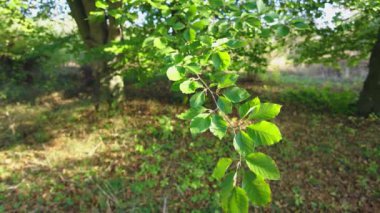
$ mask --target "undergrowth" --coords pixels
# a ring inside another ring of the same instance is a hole
[[[351,91],[341,91],[335,92],[330,88],[323,88],[309,87],[305,88],[287,89],[281,93],[280,98],[283,102],[297,104],[312,110],[324,112],[328,111],[334,113],[350,115],[355,113],[355,103],[358,95]]]

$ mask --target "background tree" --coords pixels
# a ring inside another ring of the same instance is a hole
[[[57,76],[55,70],[64,63],[73,58],[73,47],[79,43],[76,37],[76,32],[72,32],[74,28],[67,25],[63,28],[63,20],[53,19],[46,12],[51,5],[21,0],[13,0],[9,1],[0,1],[0,17],[2,21],[0,25],[0,88],[6,90],[6,96],[9,101],[13,101],[19,98],[23,98],[29,100],[34,98],[23,93],[27,90],[35,94],[47,93]],[[26,88],[21,89],[17,89],[13,86],[21,86]],[[66,53],[70,51],[70,56]]]
[[[368,66],[369,70],[368,75],[365,81],[357,103],[358,113],[366,115],[372,112],[380,113],[380,64],[380,20],[379,16],[380,8],[380,2],[376,0],[370,0],[342,1],[338,0],[324,1],[309,1],[289,1],[280,5],[288,12],[305,17],[310,20],[311,28],[301,34],[302,42],[295,42],[294,44],[296,62],[317,63],[323,63],[331,66],[338,67],[340,61],[345,60],[349,66],[355,66],[360,62],[369,58],[369,62]],[[348,17],[343,16],[341,12],[335,14],[332,25],[321,23],[317,21],[323,14],[322,11],[326,6],[330,6],[342,9],[352,14]]]
[[[108,58],[101,51],[104,46],[112,42],[120,41],[122,38],[121,23],[119,23],[115,16],[120,15],[120,10],[123,6],[122,1],[77,0],[76,0],[68,0],[68,4],[71,10],[71,15],[77,23],[79,33],[90,52],[97,54],[92,54],[92,58],[89,63],[94,77],[94,92],[93,96],[97,108],[102,98],[105,98],[110,105],[114,100],[120,102],[122,98],[124,84],[119,72],[114,71],[109,63],[113,58]]]

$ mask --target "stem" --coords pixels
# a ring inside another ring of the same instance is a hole
[[[216,106],[216,110],[213,111],[220,110],[219,105],[218,107],[217,101],[215,96],[220,97],[216,94],[214,94],[214,93],[204,80],[203,80],[199,74],[196,74],[198,80],[199,79],[203,85],[206,89],[210,93],[213,100]],[[233,126],[232,122],[227,116],[223,116],[233,130],[234,134],[237,134],[235,133],[235,129],[234,124]]]
[[[239,170],[241,166],[241,163],[242,159],[241,155],[239,155],[240,157],[239,161],[237,162],[236,171],[234,177],[234,186],[238,185],[237,184],[237,179],[238,181],[237,177]]]
[[[217,101],[213,92],[208,86],[206,82],[201,78],[199,74],[196,74],[198,78],[205,87],[210,93],[216,106],[218,107],[216,108],[219,108],[217,104]]]

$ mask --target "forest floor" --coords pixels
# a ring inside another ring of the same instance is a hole
[[[149,88],[129,87],[125,108],[120,112],[103,112],[95,113],[90,102],[82,99],[74,98],[66,99],[58,92],[41,97],[34,103],[2,103],[0,109],[0,212],[64,212],[161,212],[164,207],[170,212],[214,212],[218,210],[217,183],[210,176],[218,158],[228,156],[227,152],[232,152],[232,138],[226,138],[221,143],[208,134],[194,138],[190,136],[187,123],[177,119],[175,115],[187,109],[183,99],[170,95],[165,82]],[[283,104],[282,111],[276,121],[283,134],[283,142],[261,150],[272,156],[279,166],[282,176],[280,181],[271,181],[273,202],[265,208],[251,208],[252,212],[286,211],[291,212],[325,211],[334,212],[377,212],[380,208],[380,173],[379,169],[380,155],[380,119],[374,115],[367,118],[352,116],[352,103],[357,96],[361,84],[319,81],[297,76],[272,77],[267,75],[254,82],[246,81],[241,83],[255,95],[259,95],[264,100]]]

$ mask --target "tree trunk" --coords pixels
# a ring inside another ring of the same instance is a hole
[[[369,62],[369,72],[364,84],[362,91],[361,91],[358,103],[358,109],[359,113],[363,115],[367,115],[372,112],[380,114],[380,31],[379,31],[377,40],[373,49],[372,50]]]
[[[71,15],[77,23],[79,33],[82,39],[89,50],[93,49],[100,48],[106,44],[111,42],[120,40],[122,34],[121,29],[114,18],[107,15],[107,11],[103,11],[103,14],[98,15],[95,19],[89,16],[92,11],[101,11],[95,7],[95,0],[67,0],[71,11]],[[120,102],[122,98],[123,83],[122,78],[119,73],[112,69],[112,68],[106,58],[101,56],[95,58],[92,62],[88,63],[92,70],[94,78],[93,99],[94,100],[96,109],[98,109],[101,101],[105,99],[108,103],[111,106],[114,101]],[[114,9],[122,6],[122,1],[108,1],[110,9]]]

